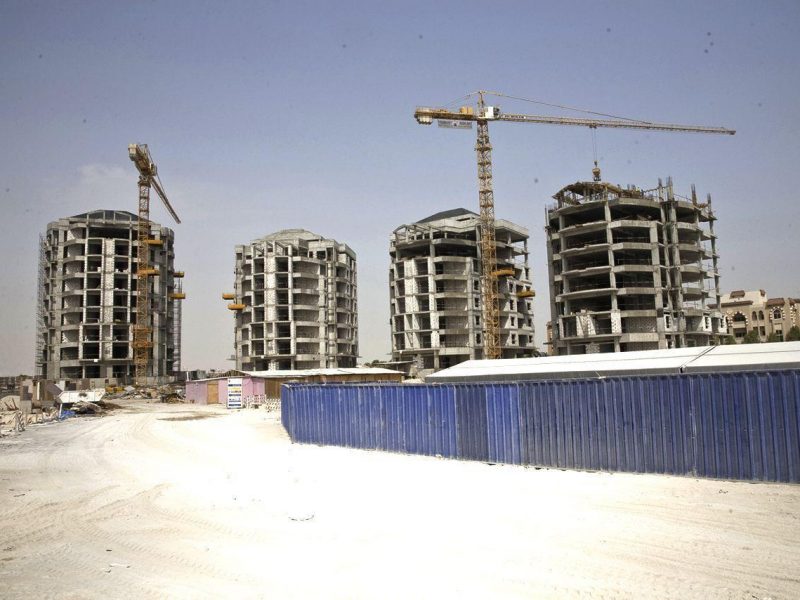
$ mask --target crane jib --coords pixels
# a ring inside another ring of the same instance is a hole
[[[674,124],[632,120],[617,119],[598,119],[505,113],[496,112],[494,116],[466,114],[441,108],[422,108],[417,109],[414,114],[416,119],[427,124],[432,120],[456,122],[467,122],[483,120],[488,121],[502,121],[560,125],[583,126],[593,128],[610,128],[703,133],[734,135],[736,130],[721,127]],[[441,125],[446,128],[450,125]],[[465,127],[461,125],[455,128]]]
[[[589,119],[580,118],[534,115],[512,114],[500,114],[497,120],[505,121],[563,125],[584,126],[592,128],[598,127],[611,128],[638,129],[660,131],[673,131],[735,135],[735,130],[720,127],[687,125],[649,122],[645,121]]]

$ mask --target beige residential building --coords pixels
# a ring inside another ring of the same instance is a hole
[[[766,342],[770,335],[774,333],[778,341],[783,341],[791,326],[800,326],[800,299],[794,298],[768,298],[764,289],[758,290],[736,290],[722,296],[720,303],[721,310],[728,324],[728,328],[737,341],[741,341],[749,331],[756,331],[761,341]]]

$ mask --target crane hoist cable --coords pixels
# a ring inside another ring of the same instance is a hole
[[[495,96],[518,100],[540,105],[593,115],[598,116],[602,116],[632,122],[646,124],[652,124],[652,122],[648,121],[599,112],[582,109],[559,104],[549,103],[542,101],[516,96],[507,95],[501,92],[487,91],[483,94],[489,94]],[[472,94],[478,94],[476,92]]]

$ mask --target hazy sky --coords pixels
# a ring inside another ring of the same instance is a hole
[[[652,188],[660,177],[673,176],[678,193],[687,194],[693,181],[701,195],[711,192],[717,214],[723,290],[764,287],[771,296],[800,296],[797,269],[800,204],[796,187],[800,140],[800,5],[796,2],[271,2],[4,2],[0,4],[0,192],[3,211],[0,244],[0,375],[33,371],[37,240],[49,221],[98,208],[136,210],[137,174],[127,155],[128,142],[149,143],[167,192],[183,223],[176,226],[176,267],[185,270],[183,368],[227,367],[233,350],[232,317],[219,295],[233,287],[233,246],[283,228],[304,228],[349,244],[358,255],[360,348],[364,360],[389,357],[388,239],[395,227],[456,206],[478,210],[473,132],[417,126],[412,116],[415,105],[443,105],[479,88],[653,121],[727,126],[738,130],[736,137],[598,130],[597,143],[604,179]],[[536,296],[536,338],[540,346],[549,312],[543,212],[552,195],[566,184],[591,177],[592,145],[589,129],[507,123],[492,125],[496,215],[528,227]],[[502,110],[537,114],[568,114],[526,103],[497,100]],[[152,218],[172,227],[167,211],[154,199]]]

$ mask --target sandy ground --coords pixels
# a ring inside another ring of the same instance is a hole
[[[31,427],[20,435],[0,440],[0,597],[5,598],[563,598],[800,598],[800,486],[721,482],[686,478],[545,470],[290,444],[276,416],[259,411],[228,412],[221,408],[139,403],[100,418],[90,417]]]

